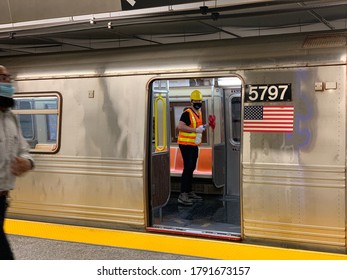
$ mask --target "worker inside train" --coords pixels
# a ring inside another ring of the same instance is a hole
[[[180,149],[182,155],[184,166],[181,178],[181,190],[178,199],[178,203],[189,206],[193,205],[193,202],[202,201],[202,197],[199,196],[192,191],[192,185],[193,173],[196,167],[199,151],[199,145],[201,144],[202,134],[205,130],[207,126],[202,123],[203,118],[201,110],[203,97],[201,92],[198,90],[194,90],[190,95],[191,106],[185,109],[181,116],[177,127],[179,131],[178,138],[179,149]]]

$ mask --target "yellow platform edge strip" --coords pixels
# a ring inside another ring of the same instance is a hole
[[[9,234],[41,238],[98,245],[150,251],[175,254],[222,260],[347,260],[347,255],[343,254],[338,254],[279,248],[238,243],[236,242],[215,240],[150,233],[133,232],[127,231],[95,228],[37,222],[10,219],[6,219],[5,224],[5,231]]]

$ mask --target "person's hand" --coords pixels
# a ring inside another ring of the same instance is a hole
[[[205,129],[204,125],[202,125],[197,128],[196,129],[196,133],[201,133],[205,131]]]
[[[214,115],[209,115],[208,120],[209,120],[209,124],[212,129],[214,129],[216,125],[216,116]]]
[[[22,175],[24,173],[32,168],[30,160],[26,159],[27,158],[19,157],[18,156],[12,161],[11,166],[11,171],[13,175],[18,176]]]

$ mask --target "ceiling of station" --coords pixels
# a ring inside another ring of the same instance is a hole
[[[209,1],[203,1],[185,6],[174,6],[113,13],[108,13],[71,17],[66,21],[59,19],[53,19],[44,22],[33,22],[20,25],[0,25],[0,57],[8,56],[60,52],[114,48],[122,48],[145,45],[152,45],[229,39],[242,37],[261,36],[276,34],[320,31],[345,30],[347,26],[347,1]]]

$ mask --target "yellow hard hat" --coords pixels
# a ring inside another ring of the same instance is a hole
[[[190,98],[192,102],[193,101],[202,101],[203,97],[202,98],[202,93],[198,90],[194,90],[191,94]]]

